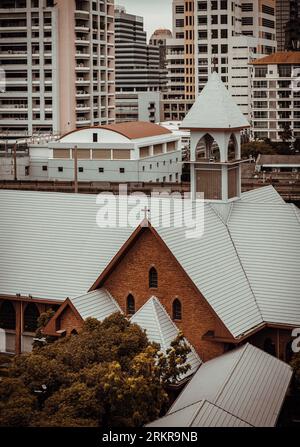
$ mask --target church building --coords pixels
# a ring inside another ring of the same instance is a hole
[[[34,335],[37,315],[51,306],[56,312],[45,328],[43,333],[58,337],[78,332],[87,316],[102,319],[119,310],[145,329],[150,339],[158,342],[164,350],[181,329],[191,347],[190,362],[193,373],[202,362],[206,362],[248,342],[284,361],[290,360],[293,328],[300,327],[300,211],[295,205],[285,203],[273,187],[265,187],[241,194],[241,155],[240,132],[249,125],[215,72],[182,123],[182,128],[191,130],[191,184],[192,198],[197,199],[197,193],[204,193],[204,234],[191,240],[185,237],[185,227],[165,228],[151,219],[151,208],[147,222],[143,221],[135,230],[128,227],[98,228],[95,217],[99,207],[94,196],[25,191],[0,191],[0,326],[6,338],[5,350],[18,353],[29,349],[29,341]],[[184,212],[174,210],[174,214]]]

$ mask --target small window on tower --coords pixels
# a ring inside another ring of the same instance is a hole
[[[98,134],[97,133],[93,133],[93,141],[94,143],[98,142]]]

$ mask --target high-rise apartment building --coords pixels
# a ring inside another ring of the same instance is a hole
[[[296,139],[300,139],[300,89],[299,84],[300,62],[300,52],[279,52],[253,62],[251,73],[251,89],[252,93],[251,98],[252,105],[251,120],[253,137],[259,139],[269,138],[273,141],[281,141],[283,137],[290,141]],[[285,131],[285,138],[281,135]]]
[[[5,71],[6,85],[5,91],[0,93],[0,131],[2,136],[30,136],[40,134],[60,135],[82,126],[106,124],[114,121],[114,9],[113,0],[2,0],[0,6],[0,68]]]
[[[166,91],[163,94],[162,106],[163,112],[163,117],[164,121],[182,121],[194,101],[189,99],[186,93],[186,87],[185,64],[186,60],[185,51],[185,0],[173,0],[172,7],[172,30],[173,38],[166,41],[166,57],[167,79]]]
[[[278,46],[278,51],[290,50],[291,51],[300,51],[300,0],[276,0],[276,34]]]
[[[174,40],[169,42],[167,53],[167,64],[169,72],[168,95],[175,84],[183,99],[180,104],[184,111],[190,107],[206,83],[212,71],[217,71],[228,88],[231,94],[245,115],[249,115],[249,104],[250,82],[249,63],[254,59],[276,51],[275,18],[275,0],[200,0],[173,0],[173,7],[174,27],[173,32]],[[173,107],[169,100],[171,96],[165,95],[166,103],[164,104],[165,120],[176,118],[175,103]],[[176,65],[171,62],[173,53],[177,43],[178,61]],[[177,117],[181,119],[182,115],[177,104]],[[178,93],[177,98],[181,97]]]
[[[160,67],[159,50],[158,46],[148,45],[146,33],[144,29],[143,17],[127,13],[124,7],[118,6],[115,11],[115,51],[116,83],[116,122],[132,121],[140,119],[152,121],[159,121],[159,97],[158,93],[160,89]],[[139,111],[141,107],[149,112],[147,116],[140,116]],[[144,103],[144,107],[141,106],[140,102]]]

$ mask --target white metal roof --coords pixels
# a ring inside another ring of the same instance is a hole
[[[300,264],[299,260],[300,246],[300,212],[294,205],[286,204],[271,186],[241,194],[242,198],[228,205],[217,206],[208,203],[204,204],[205,226],[204,235],[198,239],[186,239],[185,228],[155,228],[161,237],[208,302],[234,337],[238,337],[264,322],[300,325]],[[133,228],[99,228],[96,224],[96,215],[99,208],[94,195],[80,195],[26,191],[12,191],[0,190],[0,294],[12,295],[19,293],[35,297],[62,300],[86,294],[97,278],[132,233]]]
[[[96,225],[96,214],[100,207],[96,203],[96,196],[90,195],[80,195],[27,191],[1,190],[0,198],[0,294],[14,294],[31,295],[39,298],[63,300],[81,295],[86,294],[96,279],[128,238],[132,232],[131,228],[117,229],[110,228],[102,229]]]
[[[83,319],[89,318],[90,317],[98,319],[99,321],[103,321],[107,317],[116,312],[122,312],[118,304],[108,291],[104,289],[99,289],[88,293],[71,299],[72,303],[80,314]]]
[[[292,376],[292,368],[283,362],[255,347],[247,344],[239,348],[205,363],[201,366],[179,396],[170,409],[165,420],[154,421],[151,426],[182,426],[183,423],[192,424],[186,426],[236,426],[241,421],[255,427],[270,427],[275,426]],[[226,419],[223,412],[231,416]],[[182,419],[182,414],[186,416],[189,411],[188,417]],[[205,403],[209,403],[204,407],[200,407]]]
[[[137,324],[145,329],[149,340],[159,344],[161,348],[162,352],[166,353],[167,349],[171,348],[171,342],[177,337],[179,330],[171,319],[163,306],[156,297],[151,297],[131,318],[131,322]],[[186,375],[188,376],[194,373],[198,368],[201,363],[201,361],[197,353],[187,340],[185,340],[191,349],[191,351],[188,356],[187,361],[190,364],[191,368]]]
[[[151,423],[147,424],[147,427],[251,427],[251,425],[244,421],[205,400],[202,400],[165,416]]]
[[[248,122],[234,101],[223,83],[215,71],[210,77],[207,83],[183,121],[180,127],[184,129],[191,129],[195,128],[202,129],[229,129],[250,127]]]

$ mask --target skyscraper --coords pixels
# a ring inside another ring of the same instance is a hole
[[[63,134],[77,127],[111,123],[114,119],[114,11],[113,0],[32,0],[2,0],[0,8],[0,58],[1,68],[5,71],[6,83],[5,92],[0,93],[0,131],[3,136],[30,136],[40,134]]]
[[[116,118],[117,122],[129,121],[141,119],[149,121],[159,121],[159,101],[160,79],[160,65],[159,50],[158,46],[148,45],[146,33],[144,27],[143,17],[127,13],[124,7],[118,6],[115,11],[115,45],[116,67]],[[144,112],[141,117],[141,108],[143,108]]]
[[[249,115],[249,93],[250,85],[249,64],[253,59],[276,51],[275,20],[275,0],[236,0],[235,2],[227,0],[207,0],[203,1],[187,0],[173,0],[173,12],[175,19],[175,27],[180,26],[181,31],[173,31],[175,42],[170,42],[170,52],[172,53],[176,39],[179,46],[182,58],[176,72],[176,78],[181,80],[177,87],[184,96],[183,109],[189,108],[203,88],[213,70],[217,71],[228,88],[231,94],[245,115]],[[172,109],[172,105],[164,104],[164,110]],[[167,86],[172,88],[172,81]],[[173,67],[168,66],[172,71]]]

